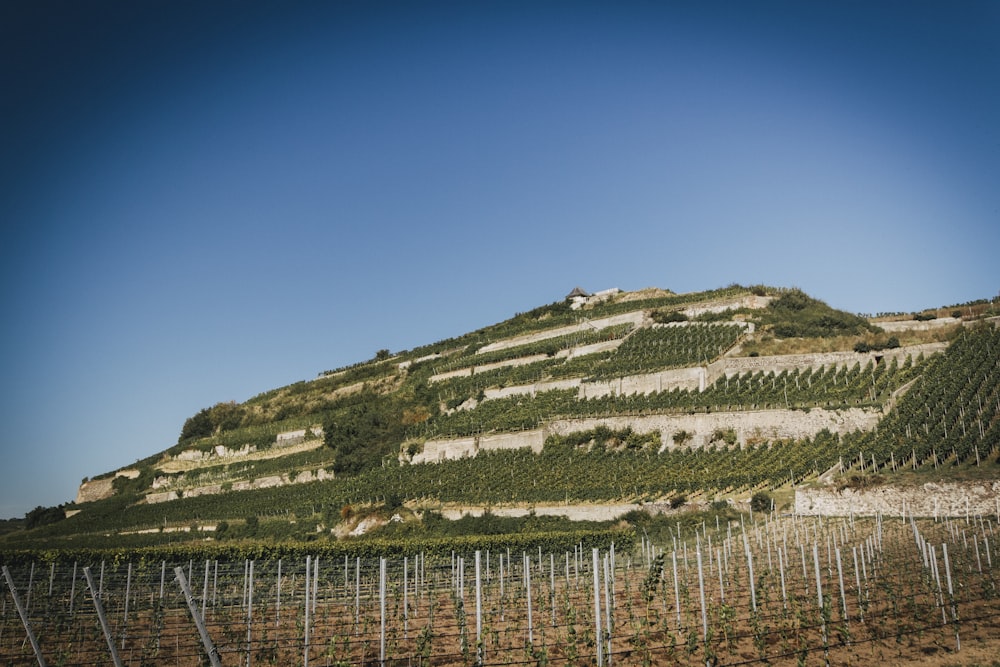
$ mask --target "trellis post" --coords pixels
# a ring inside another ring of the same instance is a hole
[[[6,580],[16,607],[25,628],[26,633],[34,651],[40,667],[48,667],[42,655],[40,647],[34,633],[31,628],[27,613],[17,593],[13,580],[7,567],[3,565],[2,572]]]
[[[111,654],[112,660],[116,667],[122,667],[122,663],[116,648],[114,640],[102,605],[100,596],[95,588],[91,572],[89,567],[84,567],[84,574],[90,589],[96,611]]]
[[[174,568],[176,578],[184,594],[186,602],[192,617],[196,625],[204,647],[211,663],[212,667],[221,667],[221,662],[217,650],[208,634],[206,627],[198,611],[197,605],[192,595],[183,567],[179,566]]]

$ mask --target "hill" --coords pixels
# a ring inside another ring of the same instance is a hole
[[[846,477],[926,470],[957,475],[974,467],[978,476],[996,476],[1000,431],[1000,336],[996,328],[997,305],[984,301],[917,313],[866,318],[839,311],[797,289],[734,286],[686,295],[653,288],[635,292],[574,290],[568,297],[479,330],[404,352],[379,351],[371,360],[319,373],[314,379],[267,391],[241,403],[217,403],[186,419],[176,444],[152,457],[83,482],[74,504],[35,513],[29,528],[0,534],[0,544],[31,546],[92,544],[112,535],[122,545],[152,544],[193,537],[331,539],[381,526],[381,534],[418,535],[429,528],[428,517],[467,513],[589,516],[606,519],[638,506],[665,508],[747,500],[763,491],[779,499],[835,470]]]

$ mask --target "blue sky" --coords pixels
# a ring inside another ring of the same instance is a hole
[[[237,400],[370,357],[380,348],[407,349],[471,330],[562,297],[577,284],[587,289],[665,287],[681,293],[739,282],[795,286],[851,312],[911,310],[995,296],[1000,288],[1000,4],[993,2],[500,2],[422,3],[135,2],[15,0],[0,4],[0,292],[2,351],[0,518],[73,499],[80,480],[130,463],[173,445],[185,418],[219,401]]]

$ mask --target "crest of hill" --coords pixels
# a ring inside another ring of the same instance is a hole
[[[480,374],[479,391],[489,382],[502,387],[520,383],[525,373],[516,369],[555,357],[562,351],[584,347],[594,339],[602,343],[614,343],[650,326],[666,312],[683,322],[718,323],[750,320],[758,326],[753,336],[744,336],[728,353],[735,356],[757,355],[790,339],[799,339],[798,350],[829,349],[831,344],[820,339],[840,338],[839,347],[850,350],[854,339],[876,340],[880,330],[861,317],[834,309],[796,289],[732,285],[722,289],[682,294],[654,287],[618,294],[574,312],[566,300],[548,304],[479,330],[396,354],[381,349],[372,359],[321,374],[317,378],[264,392],[242,403],[222,402],[198,412],[183,423],[177,444],[138,465],[159,463],[189,451],[220,455],[245,449],[263,450],[287,444],[306,428],[313,438],[325,437],[327,446],[336,447],[321,425],[340,413],[366,413],[372,426],[360,430],[347,428],[342,437],[355,439],[362,434],[381,433],[380,442],[393,438],[405,439],[410,427],[429,421],[455,404],[464,388],[450,386],[452,398],[442,400],[431,389],[430,376],[443,369],[459,369]],[[547,344],[514,346],[497,364],[492,375],[483,375],[483,358],[475,354],[489,345],[534,336]],[[632,313],[634,324],[611,331],[611,326],[594,327],[595,318],[621,316]],[[560,377],[573,377],[573,369],[559,370]],[[580,364],[579,376],[586,376],[586,364]],[[606,350],[596,353],[596,358],[610,356]],[[601,341],[603,331],[615,341]],[[548,336],[566,330],[562,336]]]

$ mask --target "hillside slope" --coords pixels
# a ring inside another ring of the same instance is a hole
[[[347,506],[378,504],[419,508],[459,502],[483,505],[591,502],[656,502],[693,494],[709,499],[799,483],[861,455],[860,469],[934,464],[994,461],[1000,436],[996,328],[980,321],[994,313],[988,303],[969,304],[960,312],[929,313],[873,322],[831,308],[795,289],[732,286],[719,290],[681,295],[662,290],[576,295],[468,334],[397,354],[382,350],[373,359],[261,394],[241,403],[219,403],[187,419],[177,443],[154,457],[83,483],[68,519],[39,529],[38,538],[111,532],[147,535],[168,526],[207,528],[223,522],[282,521],[292,535],[330,529]]]

